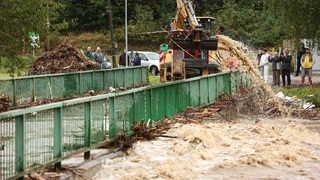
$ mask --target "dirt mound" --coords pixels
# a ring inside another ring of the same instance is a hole
[[[72,45],[61,45],[49,53],[35,60],[33,64],[31,66],[29,71],[27,75],[36,75],[51,74],[71,72],[81,71],[92,70],[100,69],[100,66],[99,66],[92,60],[86,56],[77,49],[76,48],[71,46]]]

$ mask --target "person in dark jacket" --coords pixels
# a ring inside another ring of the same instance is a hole
[[[269,58],[269,62],[273,63],[272,64],[273,78],[273,83],[274,85],[278,85],[279,87],[280,83],[280,74],[281,64],[281,60],[279,56],[278,58],[278,54],[276,51],[274,54],[274,57],[270,59]]]
[[[291,85],[291,81],[290,74],[291,64],[292,56],[290,55],[288,50],[285,50],[285,55],[281,57],[282,63],[282,78],[283,86],[285,86],[286,84],[285,77],[287,77],[287,84],[289,86]]]
[[[139,54],[137,51],[135,54],[135,57],[132,61],[133,64],[134,62],[134,66],[140,66],[141,64],[141,57],[140,59]]]
[[[93,59],[93,55],[91,51],[91,47],[88,47],[86,52],[85,53],[86,56],[92,59]]]
[[[300,45],[300,49],[298,50],[297,57],[297,66],[296,73],[295,77],[299,76],[300,69],[301,65],[301,58],[304,53],[305,55],[306,48],[304,47],[304,43],[301,43]]]
[[[126,54],[126,50],[125,49],[121,55],[120,55],[119,59],[119,63],[118,67],[125,67],[130,65],[130,60],[128,55],[127,55]],[[127,64],[126,63],[126,55],[127,56]]]
[[[258,65],[260,65],[260,61],[261,57],[263,54],[262,52],[263,48],[260,48],[259,52],[257,56]]]

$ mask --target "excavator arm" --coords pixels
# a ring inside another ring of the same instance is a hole
[[[196,19],[195,12],[192,6],[191,0],[176,0],[177,2],[177,12],[174,20],[176,25],[174,28],[174,30],[179,30],[183,29],[184,24],[184,20],[187,19],[193,30],[194,29],[197,27],[200,27],[197,20]]]
[[[177,12],[173,22],[169,37],[174,41],[173,49],[185,49],[190,50],[194,49],[199,50],[217,50],[217,45],[218,39],[211,37],[212,34],[204,31],[202,27],[198,22],[192,4],[192,0],[176,0],[177,4]],[[188,20],[189,24],[190,24],[191,28],[190,30],[184,30],[184,24],[185,20]]]

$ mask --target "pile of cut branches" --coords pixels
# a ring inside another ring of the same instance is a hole
[[[8,111],[11,107],[11,105],[10,105],[12,101],[11,100],[9,97],[4,94],[0,95],[0,113],[3,112]]]
[[[99,66],[91,59],[86,56],[82,53],[76,48],[71,46],[72,45],[61,45],[49,53],[45,54],[44,56],[40,57],[34,61],[34,62],[31,66],[29,71],[27,75],[36,75],[51,74],[71,72],[81,71],[92,70],[100,69],[100,66]]]

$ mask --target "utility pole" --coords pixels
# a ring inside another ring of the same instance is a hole
[[[125,39],[126,53],[126,57],[128,54],[128,40],[127,25],[127,0],[125,0]],[[127,57],[124,59],[126,59],[125,63],[126,61],[126,67],[128,67]]]
[[[49,9],[49,0],[47,0],[47,51],[50,51],[50,46],[49,31],[49,27],[50,23],[49,18],[49,12],[50,14]]]
[[[109,16],[109,24],[111,36],[111,47],[112,63],[112,68],[116,68],[115,52],[115,46],[113,34],[113,24],[112,17],[111,4],[111,0],[108,0]]]

